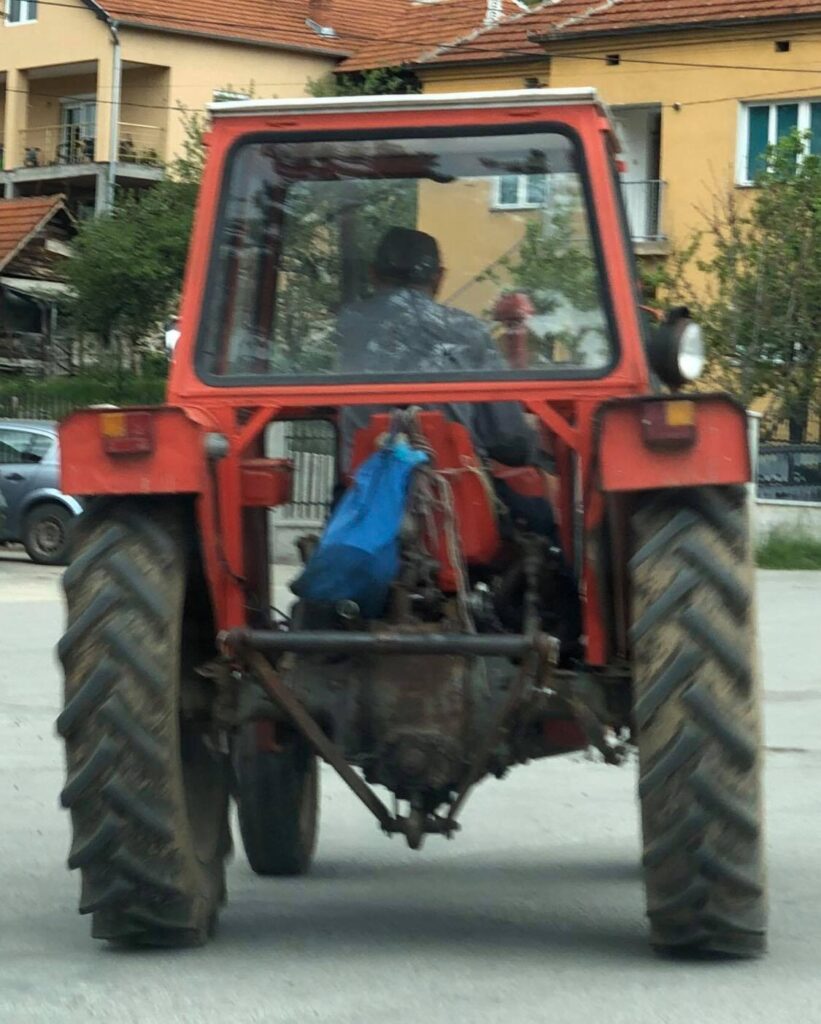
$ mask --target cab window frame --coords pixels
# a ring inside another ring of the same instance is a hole
[[[547,120],[518,124],[497,124],[476,126],[416,127],[409,129],[375,129],[368,131],[283,132],[269,131],[250,132],[235,140],[227,151],[221,170],[219,200],[212,225],[211,242],[195,339],[194,371],[203,383],[214,388],[247,388],[274,387],[278,390],[298,391],[306,387],[323,389],[355,384],[408,386],[425,383],[448,383],[501,382],[509,384],[531,381],[598,381],[610,375],[621,359],[621,346],[609,276],[605,272],[602,235],[597,206],[594,202],[589,165],[579,132],[566,123]],[[461,371],[448,373],[388,373],[280,374],[263,373],[219,374],[210,369],[213,354],[207,348],[209,326],[218,315],[221,298],[219,285],[220,264],[219,241],[224,236],[230,192],[226,185],[230,182],[236,160],[245,146],[329,142],[343,142],[457,138],[539,135],[557,134],[569,140],[573,148],[586,210],[590,244],[598,273],[601,307],[610,344],[610,359],[598,367],[566,367],[552,371],[546,368],[505,370],[503,375],[496,370]]]

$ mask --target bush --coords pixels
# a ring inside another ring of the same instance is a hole
[[[760,568],[787,570],[821,570],[821,540],[804,533],[777,528],[770,533],[757,548],[757,563]]]

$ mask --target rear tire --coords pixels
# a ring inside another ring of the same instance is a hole
[[[249,722],[242,729],[238,739],[235,763],[239,824],[246,856],[253,871],[262,876],[289,876],[305,874],[309,870],[315,849],[318,830],[319,774],[317,757],[301,737],[293,735],[281,749],[272,751],[261,749],[257,739],[257,723]]]
[[[760,703],[755,658],[755,623],[752,597],[753,579],[744,488],[723,487],[649,493],[640,497],[632,518],[633,554],[631,561],[634,719],[638,742],[647,906],[653,945],[666,950],[751,956],[764,952],[766,916],[761,791]]]
[[[207,725],[181,716],[181,660],[187,563],[182,522],[173,505],[124,501],[96,502],[81,518],[72,561],[64,576],[69,622],[57,649],[65,669],[66,704],[56,726],[66,743],[67,781],[60,800],[71,812],[74,838],[67,863],[82,872],[81,914],[91,914],[93,937],[135,945],[184,946],[204,944],[215,925],[218,908],[224,897],[224,860],[230,849],[228,813],[229,776],[227,759]]]
[[[52,502],[36,505],[24,519],[22,541],[28,555],[34,563],[46,565],[65,565],[67,560],[71,529],[75,518],[71,512],[63,506]]]

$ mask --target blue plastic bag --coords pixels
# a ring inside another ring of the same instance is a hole
[[[403,440],[396,440],[367,459],[356,472],[351,486],[341,499],[303,573],[292,585],[293,592],[300,598],[314,602],[331,603],[347,600],[355,601],[365,617],[378,617],[383,611],[390,587],[399,570],[399,534],[405,509],[409,482],[413,470],[429,458],[425,453],[411,447]]]

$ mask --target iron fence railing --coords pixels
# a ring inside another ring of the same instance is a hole
[[[783,443],[759,445],[757,473],[757,497],[763,499],[787,500],[821,502],[821,445]]]
[[[286,422],[284,432],[284,454],[294,461],[292,500],[282,511],[282,518],[319,523],[325,519],[332,500],[336,479],[336,462],[337,444],[336,431],[330,422],[319,420]]]
[[[53,420],[59,420],[70,413],[78,404],[68,399],[49,396],[41,396],[29,394],[23,394],[18,396],[8,396],[0,395],[0,419]]]

